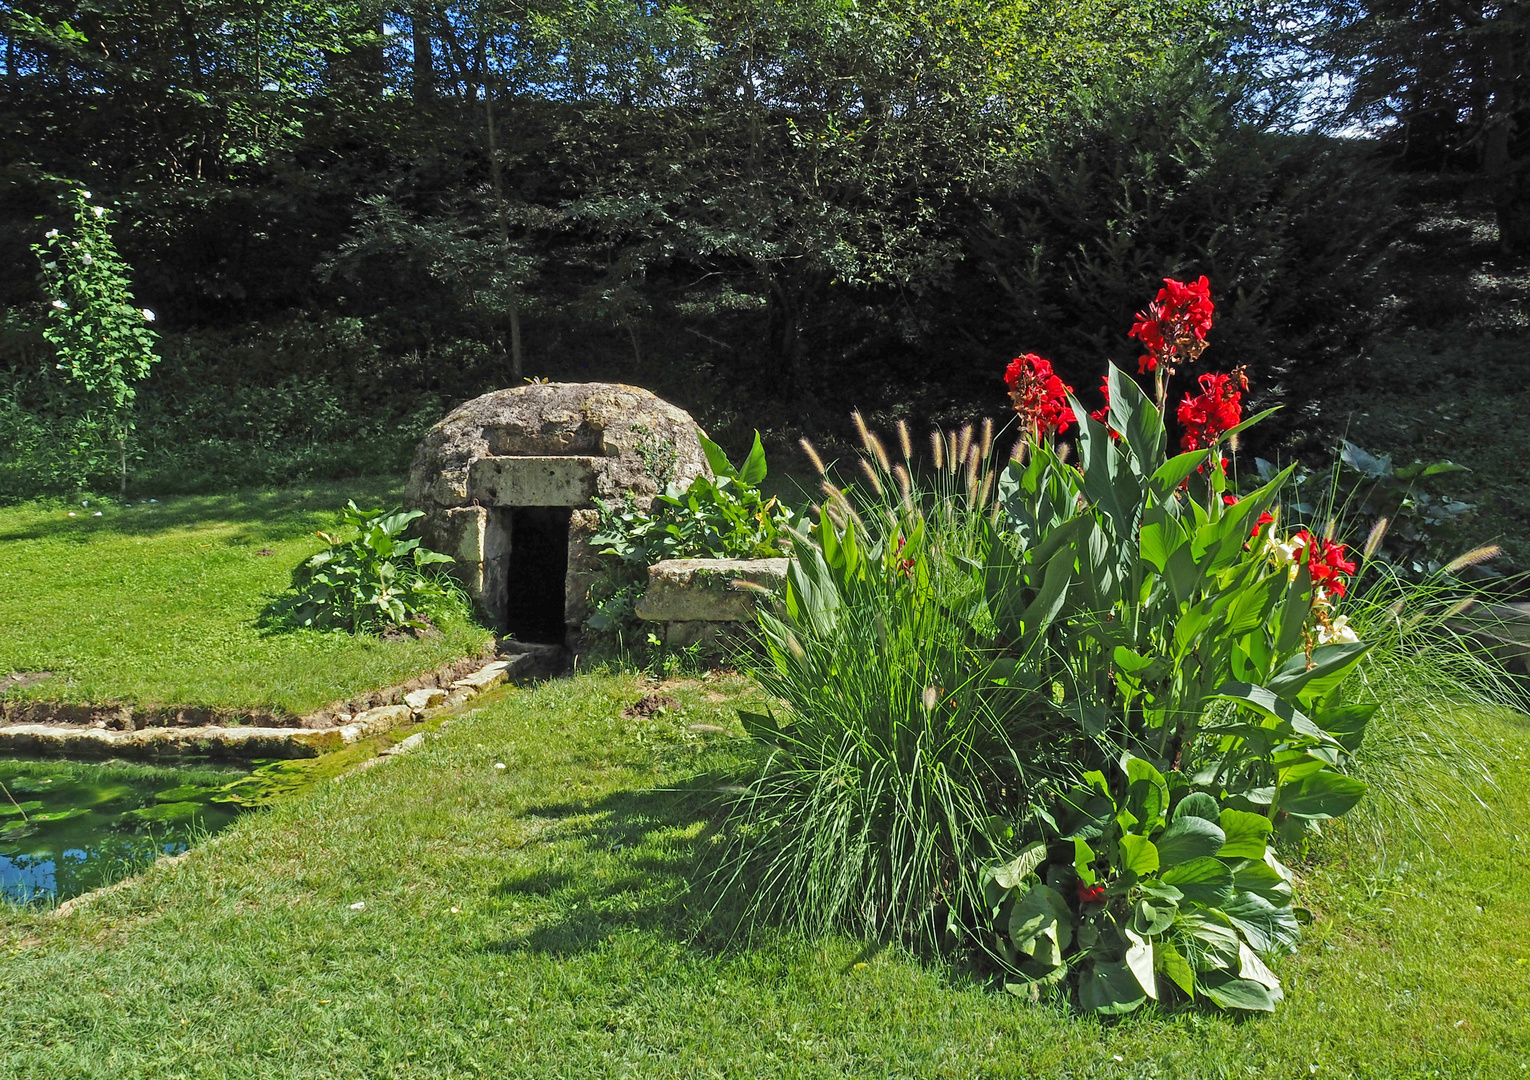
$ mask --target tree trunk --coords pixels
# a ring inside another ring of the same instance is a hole
[[[1500,237],[1500,245],[1505,254],[1516,256],[1530,254],[1530,191],[1525,179],[1525,172],[1521,170],[1500,180],[1495,195],[1495,204]]]
[[[428,9],[423,0],[415,0],[410,13],[412,40],[412,94],[416,101],[434,101],[436,94],[433,65],[433,54]]]
[[[493,106],[493,95],[488,86],[487,70],[484,74],[485,91],[484,95],[488,154],[492,186],[496,202],[496,215],[500,242],[504,253],[509,256],[511,249],[503,190],[503,178],[497,151],[496,128]],[[510,285],[509,310],[511,369],[513,378],[518,381],[523,377],[524,363],[518,289],[512,280]]]

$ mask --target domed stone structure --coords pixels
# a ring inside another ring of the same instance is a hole
[[[492,392],[463,404],[437,423],[417,445],[406,490],[405,507],[425,512],[417,525],[425,546],[454,557],[453,574],[498,630],[522,642],[566,644],[588,615],[588,588],[600,569],[598,555],[588,542],[600,519],[595,499],[618,505],[625,499],[644,510],[671,480],[685,486],[697,476],[710,473],[692,417],[642,388],[618,384],[540,383]]]

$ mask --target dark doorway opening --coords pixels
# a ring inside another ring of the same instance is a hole
[[[521,642],[563,644],[565,639],[565,590],[571,509],[567,507],[515,507],[510,509],[511,526],[508,562],[505,567],[506,589],[506,629],[509,636]]]

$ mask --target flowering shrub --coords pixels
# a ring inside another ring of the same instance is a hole
[[[133,429],[134,384],[145,378],[156,359],[156,336],[149,326],[156,318],[152,310],[135,307],[129,283],[129,269],[117,254],[108,229],[109,210],[90,202],[91,192],[76,192],[74,234],[67,237],[54,228],[32,250],[40,261],[44,291],[52,297],[43,338],[54,348],[57,367],[80,400],[75,456],[84,458],[103,435],[116,444],[121,487],[126,490],[129,438]],[[91,470],[91,462],[82,460],[76,471],[81,481]]]
[[[1174,995],[1245,1010],[1272,1010],[1282,992],[1267,963],[1298,940],[1289,876],[1269,845],[1294,841],[1356,805],[1366,785],[1347,774],[1375,705],[1351,699],[1346,680],[1367,650],[1336,608],[1357,565],[1338,542],[1281,527],[1277,501],[1289,469],[1239,498],[1230,490],[1222,450],[1259,417],[1241,418],[1242,373],[1202,375],[1177,411],[1184,451],[1169,458],[1164,400],[1174,364],[1201,356],[1212,310],[1205,280],[1167,287],[1139,324],[1156,359],[1157,404],[1117,367],[1107,369],[1105,408],[1090,415],[1033,353],[1013,361],[1005,375],[1024,443],[996,476],[988,471],[987,437],[936,437],[938,485],[920,488],[906,437],[897,466],[869,433],[863,468],[875,483],[860,503],[832,483],[815,528],[794,547],[783,612],[759,616],[769,658],[756,674],[786,715],[746,718],[746,727],[774,749],[739,810],[737,836],[772,847],[763,900],[801,919],[980,942],[1019,988],[1065,987],[1085,1010],[1117,1014]],[[1076,467],[1051,440],[1076,422]]]

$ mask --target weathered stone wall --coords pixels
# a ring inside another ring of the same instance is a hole
[[[457,559],[453,570],[466,590],[496,623],[504,614],[495,605],[514,585],[514,542],[505,508],[519,506],[570,506],[565,625],[576,630],[588,613],[588,590],[601,565],[588,540],[599,524],[594,498],[618,504],[626,497],[645,510],[667,480],[683,485],[710,471],[697,438],[698,427],[688,414],[644,389],[620,384],[543,383],[496,391],[463,404],[432,428],[417,446],[405,495],[405,506],[425,512],[418,529],[425,545]]]

